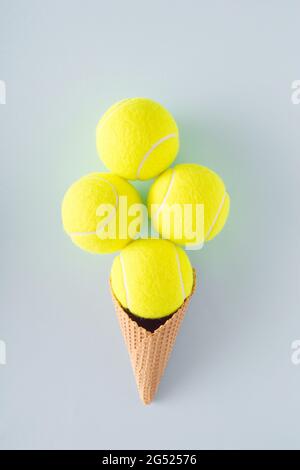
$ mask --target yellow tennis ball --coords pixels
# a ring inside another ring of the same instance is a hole
[[[148,210],[151,215],[153,226],[164,238],[168,238],[179,244],[191,247],[201,246],[205,241],[213,239],[222,229],[228,216],[230,205],[230,199],[222,179],[213,171],[205,167],[195,164],[181,164],[167,170],[156,179],[149,190],[148,199]]]
[[[140,239],[130,244],[114,259],[111,272],[111,280],[112,290],[122,306],[139,317],[151,319],[161,318],[169,315],[177,310],[191,293],[193,284],[193,271],[187,254],[179,247],[167,240],[155,239]]]
[[[84,250],[94,253],[109,253],[123,249],[140,231],[142,212],[138,210],[141,206],[141,199],[135,188],[125,180],[116,175],[105,173],[94,173],[83,177],[72,185],[65,194],[62,205],[62,218],[64,229],[74,243]]]
[[[98,123],[96,131],[96,142],[99,155],[106,167],[114,173],[128,179],[137,180],[147,180],[159,174],[171,165],[177,155],[179,147],[179,140],[177,124],[171,114],[160,104],[145,98],[133,98],[120,101],[108,109]]]

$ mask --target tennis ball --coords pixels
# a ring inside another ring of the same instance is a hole
[[[138,317],[153,319],[161,318],[169,315],[177,310],[191,293],[193,284],[193,271],[187,254],[178,246],[167,240],[155,239],[140,239],[130,244],[114,259],[111,272],[111,282],[112,290],[122,306]]]
[[[181,164],[167,170],[156,179],[150,188],[148,196],[148,210],[151,215],[153,226],[164,238],[168,238],[179,244],[196,248],[201,246],[205,241],[213,239],[222,229],[228,216],[230,205],[230,199],[222,179],[210,169],[196,164]]]
[[[83,177],[72,185],[65,194],[62,205],[62,218],[64,229],[74,243],[84,250],[94,253],[110,253],[124,248],[140,229],[142,212],[137,213],[141,203],[139,195],[135,188],[125,180],[116,175],[105,173],[93,173]]]
[[[101,159],[109,170],[125,178],[135,180],[147,180],[161,173],[174,161],[179,149],[179,140],[177,124],[169,112],[160,104],[145,98],[133,98],[120,101],[108,109],[97,125],[96,138],[97,149]]]

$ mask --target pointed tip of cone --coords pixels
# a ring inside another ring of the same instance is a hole
[[[145,405],[146,406],[151,404],[152,402],[152,400],[142,400],[143,405]]]
[[[151,388],[150,390],[144,387],[144,385],[141,385],[140,381],[137,379],[140,378],[136,376],[136,382],[140,399],[144,405],[148,405],[152,403],[156,395],[160,379],[160,377],[159,376],[159,380],[156,384],[156,386]]]
[[[140,394],[140,398],[142,402],[144,405],[148,405],[151,404],[154,398],[154,396],[146,398],[141,395]]]

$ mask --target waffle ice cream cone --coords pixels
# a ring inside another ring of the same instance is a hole
[[[141,399],[144,404],[149,404],[154,398],[172,350],[184,316],[187,310],[192,295],[195,289],[196,276],[194,270],[194,283],[192,293],[184,302],[178,310],[169,317],[165,322],[152,332],[138,325],[136,321],[132,319],[133,315],[129,315],[124,309],[114,295],[111,288],[111,293],[120,326],[129,354],[139,394]]]

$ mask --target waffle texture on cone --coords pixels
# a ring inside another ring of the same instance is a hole
[[[195,289],[196,277],[194,270],[194,281],[193,290],[190,296],[186,299],[182,305],[167,321],[153,332],[147,330],[138,325],[135,321],[130,318],[128,314],[120,304],[114,295],[111,288],[111,293],[122,333],[128,350],[140,397],[144,404],[149,404],[153,399],[155,395],[172,350],[184,316],[186,312],[192,295]]]

